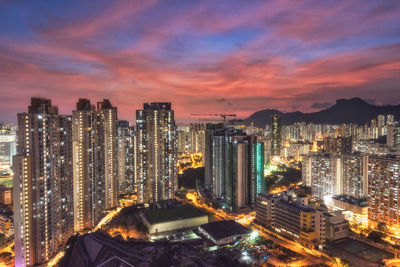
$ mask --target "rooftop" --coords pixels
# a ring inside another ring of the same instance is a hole
[[[151,224],[174,221],[179,220],[188,219],[198,217],[207,216],[206,213],[190,205],[186,205],[182,206],[176,206],[171,208],[149,209],[142,212],[147,221]]]
[[[338,195],[331,197],[336,200],[337,200],[354,205],[356,205],[362,207],[367,207],[368,202],[367,198],[356,198],[352,196],[346,195]]]
[[[311,212],[316,211],[307,205],[302,206],[298,203],[294,201],[287,201],[282,198],[279,198],[275,203],[279,205],[284,206],[292,210],[294,210],[300,212]]]
[[[218,221],[205,224],[199,226],[203,229],[216,240],[226,238],[232,236],[249,234],[250,230],[247,228],[238,223],[233,220],[226,220],[222,221]]]

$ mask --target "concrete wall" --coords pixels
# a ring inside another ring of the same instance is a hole
[[[203,216],[194,218],[165,222],[153,224],[149,224],[148,227],[149,233],[152,234],[170,231],[187,228],[194,227],[204,224],[208,223],[208,216],[207,215]]]

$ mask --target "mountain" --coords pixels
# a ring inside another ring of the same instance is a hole
[[[284,113],[274,109],[268,109],[255,112],[251,116],[244,120],[245,125],[249,125],[253,122],[255,126],[264,128],[266,124],[270,124],[270,117],[274,114],[279,114],[283,125],[288,125],[297,122],[301,122],[321,124],[323,123],[332,124],[352,123],[365,124],[380,115],[386,115],[390,114],[394,115],[396,120],[398,120],[400,116],[400,105],[392,105],[378,106],[370,104],[359,98],[354,98],[350,99],[342,99],[336,100],[336,104],[329,108],[312,113],[303,113],[298,111],[294,112]]]

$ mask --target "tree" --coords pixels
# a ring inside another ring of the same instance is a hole
[[[378,223],[377,228],[380,232],[387,232],[388,228],[386,224],[386,223],[381,221],[381,222]]]
[[[12,253],[8,252],[3,252],[1,253],[0,254],[0,261],[1,259],[4,263],[8,264],[12,261],[13,255],[12,257]]]
[[[368,238],[369,239],[374,242],[378,243],[382,242],[382,239],[385,235],[383,233],[376,231],[371,231],[373,232],[369,233]]]

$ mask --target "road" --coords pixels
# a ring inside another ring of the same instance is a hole
[[[101,228],[104,225],[108,223],[117,215],[118,215],[122,208],[122,207],[119,206],[114,209],[108,212],[92,230],[82,232],[81,234],[87,233],[94,232]],[[64,255],[67,249],[66,247],[60,251],[48,262],[47,267],[56,266],[61,259]]]
[[[252,224],[255,226],[249,227],[253,230],[257,230],[260,235],[267,239],[271,240],[276,243],[282,246],[306,257],[310,264],[325,264],[329,266],[335,266],[329,258],[330,257],[321,252],[316,250],[311,250],[305,247],[300,244],[293,241],[289,240],[270,231],[256,224]]]

